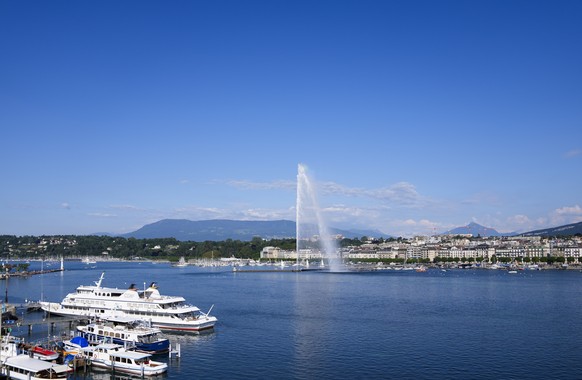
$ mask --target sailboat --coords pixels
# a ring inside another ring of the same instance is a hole
[[[179,262],[173,265],[176,267],[184,267],[188,266],[188,262],[186,261],[184,257],[180,257]]]
[[[87,265],[92,264],[96,264],[96,261],[89,259],[89,258],[87,255],[82,261],[83,263]]]

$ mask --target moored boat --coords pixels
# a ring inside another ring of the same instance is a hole
[[[66,378],[71,370],[67,365],[61,365],[38,359],[29,357],[29,355],[23,354],[15,356],[6,359],[3,366],[3,374],[12,379],[24,380],[39,379],[51,379]]]
[[[47,313],[66,316],[106,319],[121,317],[145,321],[151,324],[151,326],[166,330],[197,332],[212,329],[217,321],[216,317],[210,315],[210,311],[206,313],[202,312],[198,307],[186,303],[184,297],[161,295],[155,282],[151,283],[150,287],[143,291],[137,289],[133,284],[128,289],[110,288],[101,286],[104,276],[104,272],[94,286],[78,286],[75,293],[69,293],[61,303],[47,302],[41,302],[42,309]]]
[[[80,336],[84,338],[90,343],[110,342],[126,346],[134,346],[136,351],[156,354],[167,352],[170,346],[169,339],[163,337],[160,329],[154,327],[146,326],[143,322],[111,319],[110,320],[94,322],[87,325],[77,327]]]
[[[116,371],[145,376],[151,376],[161,374],[167,371],[168,365],[162,362],[151,360],[151,355],[128,350],[121,345],[108,343],[104,343],[99,345],[85,349],[86,356],[90,359],[93,366],[106,368],[110,368]]]
[[[184,257],[180,257],[179,261],[175,264],[172,266],[179,267],[184,267],[188,266],[188,262],[186,261]]]
[[[59,353],[55,351],[47,349],[44,348],[39,346],[35,346],[35,347],[28,351],[32,353],[33,357],[42,360],[46,361],[50,361],[58,359],[59,355]]]
[[[36,345],[26,344],[22,343],[22,348],[24,349],[24,353],[26,353],[30,356],[37,359],[46,361],[50,361],[55,360],[59,358],[59,353],[55,351]]]
[[[3,335],[0,340],[0,363],[2,363],[8,358],[16,356],[24,353],[21,340],[10,335]]]
[[[64,357],[71,355],[75,355],[79,354],[87,347],[89,347],[89,342],[84,338],[80,336],[76,336],[69,340],[62,341],[61,347],[63,352],[62,353]]]

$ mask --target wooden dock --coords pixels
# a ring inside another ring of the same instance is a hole
[[[11,329],[27,327],[29,336],[32,332],[33,326],[49,326],[52,332],[57,324],[68,324],[70,329],[72,329],[73,325],[80,322],[88,322],[88,318],[78,317],[65,317],[55,316],[36,320],[23,320],[7,321],[2,323],[2,328],[5,329],[11,328]]]

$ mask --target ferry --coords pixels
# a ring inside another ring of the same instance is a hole
[[[168,339],[163,337],[160,328],[146,326],[143,322],[114,319],[104,321],[98,321],[82,326],[76,326],[80,336],[84,338],[91,344],[95,344],[105,342],[110,342],[126,346],[135,347],[136,351],[154,354],[168,352],[170,344]]]
[[[108,343],[104,343],[96,346],[85,348],[85,355],[90,359],[93,366],[113,369],[116,371],[145,376],[152,376],[161,374],[166,372],[168,368],[167,364],[162,362],[151,360],[152,355],[128,350],[121,345]]]
[[[212,308],[206,313],[202,312],[198,307],[187,304],[184,298],[180,296],[171,296],[161,295],[155,282],[151,283],[148,289],[142,291],[137,289],[133,283],[128,289],[102,287],[104,272],[93,285],[80,285],[74,293],[69,293],[61,303],[47,302],[41,302],[41,309],[50,314],[105,320],[121,317],[144,321],[162,330],[190,332],[199,332],[212,329],[217,321],[216,317],[209,315]]]

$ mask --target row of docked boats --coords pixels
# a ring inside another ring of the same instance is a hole
[[[102,343],[95,345],[91,345],[83,338],[79,336],[64,342],[65,347],[70,350],[63,359],[62,364],[59,364],[48,356],[34,356],[31,351],[25,351],[17,339],[7,336],[0,342],[0,360],[2,368],[1,375],[6,378],[27,380],[34,379],[51,379],[66,378],[76,367],[78,362],[82,361],[84,366],[90,365],[110,369],[119,372],[137,375],[144,377],[158,375],[166,372],[168,367],[166,363],[154,360],[151,354],[139,352],[115,343]],[[52,352],[58,356],[57,352],[45,349],[45,353]]]
[[[122,345],[114,343],[101,343],[97,345],[89,345],[88,342],[81,337],[77,337],[65,343],[66,347],[70,350],[68,355],[72,356],[71,360],[79,359],[84,360],[92,366],[110,369],[120,372],[144,376],[152,376],[161,374],[166,372],[168,368],[167,364],[160,361],[153,360],[151,354],[135,351]]]
[[[57,315],[87,318],[112,319],[117,318],[126,318],[145,321],[158,328],[166,330],[189,332],[199,332],[213,328],[217,321],[216,317],[210,315],[211,308],[206,314],[197,307],[186,303],[185,299],[180,296],[173,296],[161,295],[155,281],[147,289],[138,290],[133,283],[128,289],[111,288],[102,286],[104,272],[98,280],[91,286],[80,285],[74,293],[69,293],[60,303],[50,302],[41,302],[41,307],[45,312]]]
[[[161,334],[161,330],[157,328],[134,323],[126,323],[106,321],[96,321],[83,326],[77,326],[77,335],[71,339],[59,342],[55,350],[24,343],[19,339],[8,335],[3,337],[0,346],[0,362],[2,366],[2,374],[9,378],[20,379],[64,378],[75,368],[89,365],[111,369],[120,372],[144,376],[157,375],[166,372],[168,367],[166,363],[153,360],[151,355],[168,352],[170,348],[169,340]],[[58,360],[61,364],[56,364]]]
[[[16,379],[66,378],[79,362],[89,365],[111,369],[121,372],[143,376],[157,375],[167,371],[167,364],[152,359],[152,355],[170,351],[170,341],[162,335],[162,330],[190,332],[199,332],[212,329],[217,321],[216,317],[210,315],[211,308],[206,314],[195,306],[186,303],[184,297],[161,295],[156,283],[152,283],[147,289],[139,290],[133,284],[127,289],[103,287],[104,272],[97,281],[91,286],[80,285],[74,292],[68,294],[60,303],[52,302],[40,302],[40,306],[46,313],[92,320],[89,324],[77,327],[77,335],[71,339],[60,342],[58,351],[32,345],[25,345],[14,337],[6,336],[0,339],[0,362],[2,370],[0,376]],[[56,364],[57,359],[64,364]]]
[[[26,344],[19,339],[9,335],[5,335],[0,340],[0,355],[1,375],[5,378],[26,380],[31,379],[66,378],[70,370],[69,366],[52,362],[60,355],[57,352],[40,347]]]

